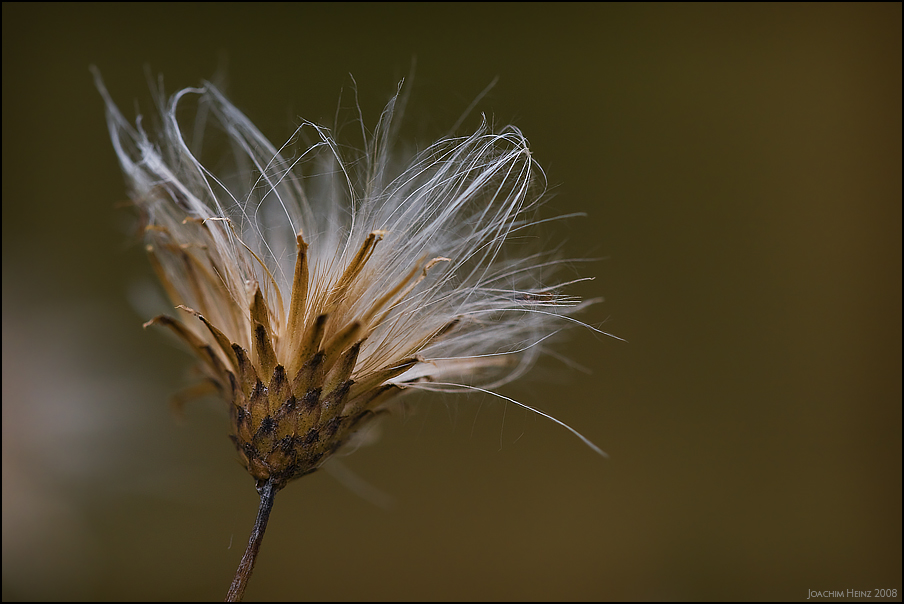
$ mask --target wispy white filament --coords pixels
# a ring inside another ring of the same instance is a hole
[[[535,408],[487,390],[524,374],[543,350],[539,344],[576,319],[569,315],[588,303],[561,292],[568,283],[550,281],[564,260],[556,259],[555,250],[525,252],[525,239],[544,221],[534,218],[545,189],[545,175],[532,157],[526,138],[512,125],[493,132],[484,119],[473,134],[440,139],[401,165],[392,154],[396,96],[390,101],[361,152],[341,146],[328,129],[305,120],[278,150],[212,84],[182,90],[167,100],[157,91],[159,130],[151,136],[140,117],[132,126],[115,106],[98,76],[97,85],[107,104],[107,118],[114,146],[134,198],[147,218],[149,236],[165,232],[169,245],[157,256],[179,302],[201,312],[231,340],[250,350],[253,326],[246,311],[257,285],[269,304],[276,356],[286,363],[300,334],[290,333],[289,310],[299,233],[307,244],[310,277],[303,323],[309,326],[321,313],[330,313],[333,333],[351,321],[364,321],[367,334],[351,377],[368,375],[416,353],[420,361],[390,383],[427,389],[476,390],[493,394],[562,425],[602,455],[602,451],[566,424]],[[226,289],[235,309],[211,303],[184,274],[177,252],[190,254],[207,279]],[[370,235],[377,241],[357,278],[343,291],[341,278]],[[185,323],[202,340],[211,342],[212,334],[194,319]],[[188,224],[205,224],[211,240],[200,241]],[[400,292],[376,312],[388,292]],[[196,118],[182,122],[193,107]]]

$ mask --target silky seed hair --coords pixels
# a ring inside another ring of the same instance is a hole
[[[441,138],[399,169],[391,156],[399,95],[391,99],[361,151],[350,151],[338,144],[328,129],[304,120],[279,150],[210,83],[180,91],[165,102],[161,86],[156,95],[161,127],[152,139],[139,116],[134,127],[122,116],[98,77],[113,143],[133,200],[144,218],[150,259],[170,299],[183,311],[176,320],[191,337],[210,347],[216,360],[202,360],[235,366],[232,343],[251,353],[251,361],[264,382],[278,363],[293,378],[320,344],[332,363],[353,343],[360,346],[349,378],[355,383],[372,382],[383,372],[397,373],[373,385],[438,390],[492,389],[525,373],[543,350],[543,341],[575,321],[571,316],[587,304],[563,291],[568,284],[553,280],[563,262],[556,249],[523,254],[521,243],[541,225],[535,217],[545,189],[545,175],[531,154],[526,138],[512,125],[493,133],[484,117],[474,134]],[[224,136],[231,150],[227,161],[205,165],[199,158],[215,140]],[[192,100],[197,117],[185,127],[179,118]],[[255,346],[256,325],[262,327],[270,345]]]
[[[492,132],[485,117],[472,135],[445,137],[426,148],[400,169],[392,156],[399,95],[392,97],[361,151],[342,148],[327,128],[305,120],[278,150],[213,84],[181,90],[165,101],[161,86],[156,92],[158,131],[149,135],[140,116],[132,126],[112,101],[98,75],[97,85],[106,102],[109,131],[133,200],[144,220],[149,258],[167,294],[181,314],[151,320],[171,328],[198,353],[212,383],[229,399],[247,361],[247,379],[266,388],[279,367],[287,382],[296,381],[305,364],[318,354],[318,382],[349,382],[349,394],[389,399],[406,389],[487,391],[525,373],[543,350],[545,340],[576,320],[571,316],[594,300],[583,302],[563,291],[570,283],[555,281],[555,274],[564,262],[556,250],[522,252],[542,222],[534,217],[545,192],[545,175],[532,156],[526,138],[513,125]],[[200,158],[223,141],[232,152],[206,165]],[[380,407],[357,399],[357,406],[373,412]],[[183,121],[190,105],[196,119]],[[341,405],[356,407],[354,395]],[[295,391],[296,400],[310,393]]]

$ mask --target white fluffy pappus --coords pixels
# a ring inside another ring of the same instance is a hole
[[[486,392],[541,415],[567,428],[600,455],[605,453],[569,426],[538,409],[490,390],[522,375],[536,361],[546,339],[574,323],[603,334],[572,316],[589,303],[562,292],[570,283],[553,280],[564,262],[554,250],[535,250],[536,212],[545,192],[545,176],[532,156],[526,138],[512,125],[493,132],[484,118],[474,134],[444,138],[424,149],[402,166],[394,155],[400,95],[392,97],[371,134],[362,129],[365,149],[351,150],[339,144],[329,129],[304,120],[284,145],[277,149],[214,85],[183,89],[166,100],[160,87],[156,93],[158,129],[150,134],[140,116],[133,125],[123,117],[95,71],[97,86],[106,101],[108,127],[132,197],[144,221],[150,259],[170,299],[183,313],[153,320],[170,328],[197,353],[213,386],[232,403],[236,445],[251,473],[261,481],[278,471],[296,476],[317,467],[336,449],[324,445],[302,465],[302,442],[332,430],[337,447],[366,414],[373,414],[406,389]],[[315,416],[283,421],[290,401],[292,409],[317,406]],[[295,439],[291,462],[276,458],[279,439]],[[279,431],[270,445],[260,445],[262,432]]]

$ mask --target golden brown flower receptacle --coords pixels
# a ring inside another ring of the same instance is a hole
[[[201,340],[179,320],[162,314],[145,325],[159,324],[168,327],[194,351],[220,396],[229,402],[233,432],[230,436],[245,467],[260,484],[270,479],[277,491],[290,481],[313,471],[380,410],[381,406],[404,389],[403,384],[389,382],[423,360],[415,356],[391,360],[387,365],[366,373],[356,372],[358,356],[366,337],[382,321],[377,316],[397,306],[419,281],[412,272],[360,317],[342,317],[343,297],[358,279],[382,233],[375,232],[370,235],[320,309],[306,309],[308,292],[307,247],[300,233],[297,237],[297,257],[288,317],[283,328],[258,285],[254,284],[247,313],[252,328],[251,351],[232,341],[200,312],[183,305],[177,307],[200,320],[217,346]],[[220,274],[225,270],[214,263],[202,270],[185,270],[192,289],[209,293],[198,297],[220,306],[217,310],[225,317],[238,311],[232,299],[216,295],[217,282],[204,282],[205,276]],[[187,268],[194,264],[184,249],[177,250]],[[164,272],[157,273],[168,291],[175,290]],[[431,266],[445,258],[436,258],[420,269],[422,280]],[[155,237],[167,237],[167,229],[149,229]],[[281,360],[273,343],[280,342],[287,358]],[[448,332],[450,325],[430,337],[434,340]],[[153,245],[148,252],[159,266]],[[303,316],[316,316],[308,325]],[[206,229],[202,221],[197,228]]]

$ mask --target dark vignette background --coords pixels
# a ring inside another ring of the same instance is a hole
[[[88,66],[96,63],[125,114],[149,107],[144,66],[164,75],[168,92],[211,76],[225,60],[229,97],[278,144],[302,117],[330,124],[340,91],[354,74],[369,125],[417,57],[405,136],[424,144],[445,131],[496,75],[500,82],[478,106],[499,122],[519,125],[556,188],[547,213],[587,212],[568,226],[570,253],[607,258],[579,269],[598,278],[578,292],[607,299],[582,317],[628,340],[627,344],[576,330],[557,349],[593,371],[588,375],[548,358],[529,379],[504,390],[569,422],[612,454],[605,462],[557,426],[486,398],[422,399],[413,414],[384,422],[382,440],[342,461],[347,468],[396,500],[385,509],[354,494],[324,472],[295,483],[280,495],[247,599],[671,599],[806,599],[809,590],[902,589],[901,344],[901,5],[442,5],[163,6],[3,4],[3,599],[217,599],[223,597],[250,530],[258,499],[226,439],[226,415],[211,401],[191,406],[181,426],[167,408],[168,397],[186,382],[190,359],[160,334],[141,330],[152,286],[140,243],[129,237],[123,185]]]

